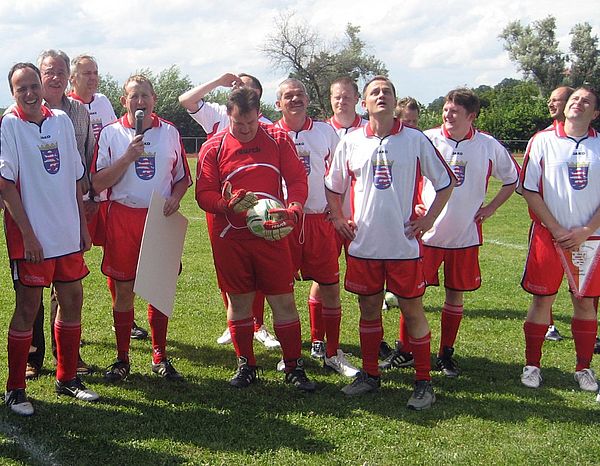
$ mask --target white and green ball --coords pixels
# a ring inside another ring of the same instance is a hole
[[[277,208],[282,208],[284,207],[278,200],[267,198],[259,200],[257,204],[246,211],[246,223],[249,230],[255,235],[264,239],[264,222],[272,219],[269,214],[269,210]]]

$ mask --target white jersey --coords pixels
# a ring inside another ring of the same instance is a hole
[[[308,197],[304,205],[304,212],[309,214],[322,213],[327,210],[327,201],[325,197],[325,189],[323,181],[327,167],[339,141],[337,134],[329,124],[319,121],[315,121],[307,117],[301,129],[297,132],[292,130],[281,119],[274,125],[286,131],[294,143],[299,157],[305,168],[308,179]]]
[[[335,115],[327,120],[327,123],[331,125],[335,130],[339,138],[341,138],[347,134],[351,132],[368,124],[368,120],[363,118],[358,115],[356,115],[354,120],[349,127],[344,127],[336,120]]]
[[[404,125],[396,118],[390,134],[382,139],[374,135],[369,125],[342,138],[337,148],[325,180],[325,186],[331,191],[342,195],[349,188],[352,201],[352,219],[357,227],[355,239],[350,243],[348,254],[354,257],[369,259],[414,259],[420,257],[420,248],[417,240],[406,236],[405,227],[414,217],[414,205],[417,198],[419,181],[422,175],[427,176],[438,191],[451,185],[453,177],[452,172],[429,140],[418,130]]]
[[[436,220],[432,228],[422,236],[423,243],[429,246],[450,249],[471,247],[482,244],[481,228],[475,222],[475,215],[484,202],[490,175],[499,180],[504,186],[518,183],[518,166],[505,148],[493,137],[472,128],[462,141],[456,141],[452,139],[444,126],[424,131],[457,177],[457,183],[448,202]],[[435,196],[435,190],[429,179],[424,179],[422,198],[427,208],[431,206]]]
[[[77,199],[76,183],[84,176],[85,170],[76,143],[73,125],[67,114],[60,110],[51,110],[42,106],[44,117],[41,125],[25,120],[17,106],[3,118],[1,124],[0,173],[1,177],[14,183],[19,193],[26,214],[36,236],[43,248],[44,257],[48,259],[67,255],[81,250],[80,214]],[[21,233],[7,209],[5,212],[7,241],[10,259],[24,259],[24,251]]]
[[[97,141],[101,129],[108,124],[111,123],[117,119],[112,105],[106,96],[100,93],[95,93],[92,98],[91,102],[87,103],[73,91],[69,93],[69,97],[70,97],[82,103],[87,110],[90,116],[90,122],[96,139]]]
[[[600,138],[595,130],[590,128],[587,135],[582,138],[573,138],[566,135],[563,122],[537,133],[529,142],[521,174],[523,189],[539,193],[543,198],[546,205],[560,225],[568,229],[585,225],[600,207]],[[600,235],[600,229],[595,231],[593,235]]]
[[[217,133],[229,127],[229,118],[227,114],[226,106],[217,103],[207,102],[202,99],[197,103],[198,109],[194,112],[188,112],[193,119],[203,128],[207,136],[208,140]],[[259,113],[259,122],[266,124],[273,124],[270,120]]]
[[[189,170],[179,133],[173,125],[153,114],[152,126],[143,133],[144,150],[141,156],[129,166],[118,182],[109,189],[108,196],[109,200],[116,201],[127,206],[137,208],[148,208],[152,193],[156,191],[166,198],[171,196],[173,185],[185,177],[191,181]],[[135,136],[135,128],[131,126],[126,114],[118,120],[104,127],[100,133],[93,171],[97,172],[113,164],[124,155],[128,146]]]

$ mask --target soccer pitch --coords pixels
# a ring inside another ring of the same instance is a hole
[[[599,404],[594,401],[596,395],[580,391],[573,379],[575,354],[570,332],[570,300],[564,286],[554,308],[555,322],[566,340],[544,344],[543,385],[538,391],[522,387],[519,378],[524,361],[523,321],[530,298],[519,286],[525,256],[529,223],[524,200],[515,194],[484,226],[485,243],[481,251],[483,286],[465,297],[465,314],[456,345],[456,359],[463,373],[455,380],[432,372],[437,401],[430,411],[412,412],[405,408],[413,383],[413,369],[393,370],[383,374],[381,391],[349,400],[339,391],[349,380],[326,371],[309,356],[308,283],[298,284],[296,294],[303,330],[303,351],[309,376],[319,384],[316,394],[304,394],[283,383],[283,376],[274,369],[281,355],[255,342],[256,358],[265,371],[257,384],[239,391],[227,384],[236,367],[233,346],[218,346],[215,341],[225,327],[225,313],[217,287],[204,217],[194,201],[193,188],[186,194],[181,210],[190,220],[174,314],[169,328],[168,353],[186,382],[170,383],[150,373],[151,349],[150,341],[132,341],[132,368],[129,380],[116,386],[103,383],[101,370],[84,381],[103,397],[99,403],[89,404],[54,395],[52,357],[47,353],[45,370],[40,378],[28,383],[28,393],[37,412],[32,418],[18,418],[3,406],[0,410],[0,464],[158,465],[163,464],[369,464],[597,464],[600,460],[600,447],[597,438]],[[114,361],[115,347],[109,294],[99,269],[102,252],[96,247],[85,256],[91,272],[84,282],[83,341],[82,355],[86,361],[101,369]],[[349,359],[359,366],[358,312],[356,298],[343,291],[342,349],[353,354]],[[3,234],[0,247],[0,280],[4,291],[0,296],[0,311],[4,343],[14,301]],[[429,288],[424,300],[432,332],[432,353],[437,350],[443,289]],[[385,339],[391,343],[398,335],[398,309],[384,312]],[[147,328],[145,302],[136,302],[136,322]],[[7,372],[4,352],[0,381],[4,385]],[[270,312],[266,311],[266,325],[272,330]],[[495,193],[499,186],[492,182],[490,192]]]

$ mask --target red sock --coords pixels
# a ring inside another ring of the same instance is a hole
[[[444,347],[454,347],[454,345],[463,314],[463,305],[453,305],[445,302],[442,309],[441,322],[441,334],[440,347],[438,355],[442,355]]]
[[[9,372],[6,387],[7,391],[18,389],[25,389],[26,385],[25,378],[26,367],[33,334],[33,330],[23,331],[19,331],[9,328],[8,335],[8,362]]]
[[[124,312],[118,312],[113,309],[113,316],[117,347],[117,358],[122,361],[128,363],[129,361],[129,354],[131,330],[134,319],[134,308]]]
[[[274,330],[277,338],[280,342],[282,350],[286,373],[292,371],[296,366],[297,361],[301,356],[301,327],[299,318],[295,320],[287,322],[278,322],[274,323]]]
[[[525,348],[526,365],[531,366],[540,367],[540,363],[542,355],[542,347],[547,329],[548,325],[544,324],[538,324],[526,321],[523,326],[525,336],[526,350]]]
[[[332,308],[322,307],[322,315],[326,338],[327,342],[326,347],[326,353],[327,357],[335,356],[339,347],[339,341],[341,318],[342,312],[341,307]]]
[[[311,335],[311,341],[324,341],[325,333],[322,312],[322,302],[317,297],[310,296],[308,300],[309,315],[310,319]]]
[[[237,357],[245,357],[249,366],[256,366],[256,361],[253,349],[253,334],[254,332],[253,317],[248,317],[248,318],[237,320],[228,320],[228,325],[234,347]]]
[[[572,318],[571,323],[571,329],[575,345],[577,361],[576,364],[576,372],[590,367],[591,360],[592,360],[596,336],[597,334],[597,320],[584,320]]]
[[[107,285],[110,292],[113,306],[113,309],[116,301],[116,286],[114,280],[110,277],[107,276]]]
[[[61,382],[67,382],[72,380],[76,377],[76,373],[79,353],[79,346],[81,335],[81,326],[80,322],[65,322],[56,320],[54,327],[56,343],[57,357],[57,362],[56,379]]]
[[[254,331],[256,332],[263,326],[264,322],[264,303],[265,297],[263,293],[259,291],[256,291],[252,307],[252,312],[254,319]]]
[[[168,317],[161,312],[156,308],[150,304],[148,306],[148,321],[150,326],[153,351],[152,359],[154,364],[157,364],[166,358],[166,346],[168,322]]]
[[[402,347],[402,352],[412,352],[410,345],[409,340],[409,335],[406,323],[402,313],[400,313],[399,322],[399,337],[398,339]]]
[[[409,337],[409,341],[414,358],[415,368],[415,381],[424,380],[431,381],[430,371],[431,367],[430,354],[431,332],[420,338]]]
[[[361,318],[359,322],[359,326],[360,344],[362,356],[362,366],[364,371],[371,376],[380,376],[380,372],[378,364],[378,358],[380,343],[383,337],[383,329],[381,315],[376,320],[366,320]]]

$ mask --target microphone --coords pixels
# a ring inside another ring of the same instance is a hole
[[[143,133],[143,120],[145,116],[145,112],[140,109],[135,111],[135,136],[139,135]]]

